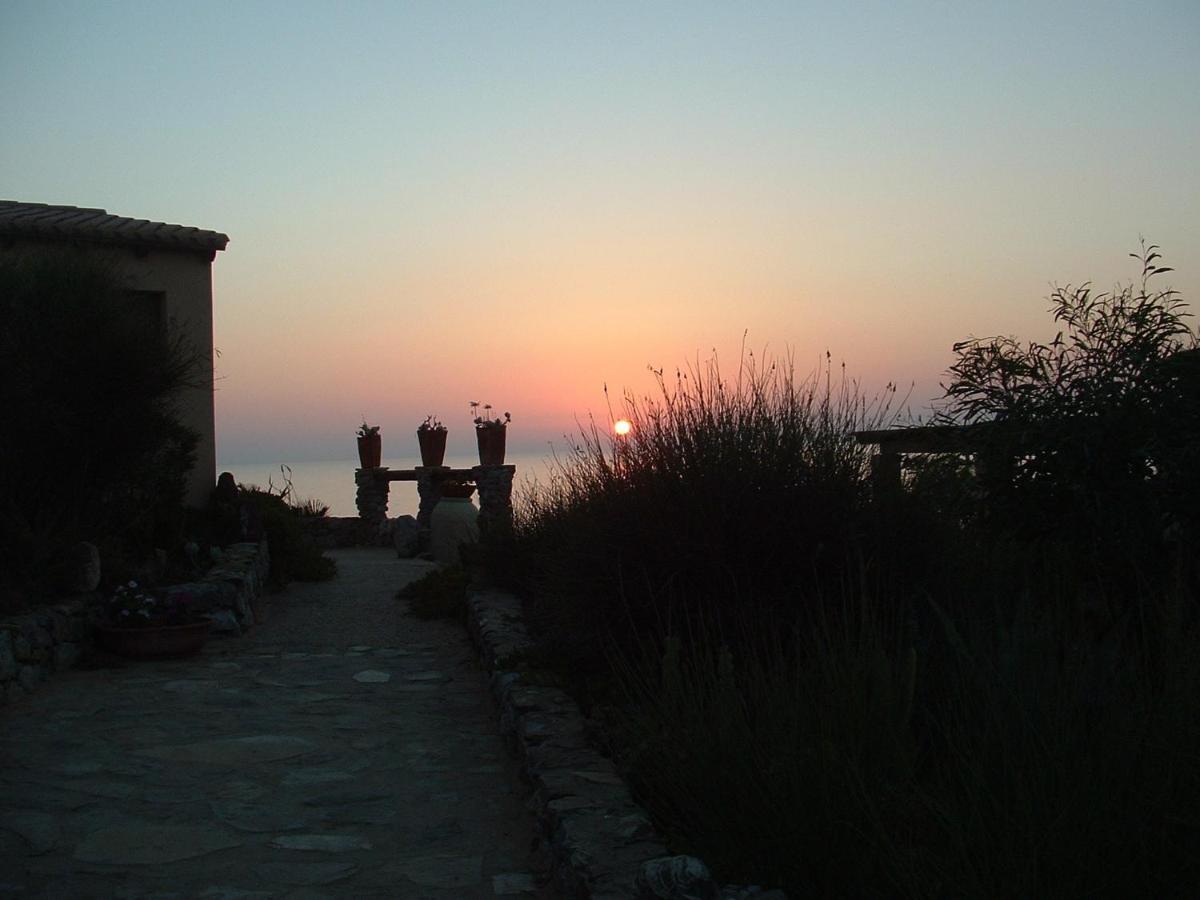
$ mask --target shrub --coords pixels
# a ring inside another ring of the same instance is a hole
[[[1119,579],[1123,587],[1137,589],[1136,580],[1167,569],[1162,534],[1167,526],[1195,528],[1195,505],[1185,498],[1197,496],[1200,431],[1200,354],[1176,291],[1151,289],[1153,281],[1171,269],[1160,266],[1157,246],[1142,247],[1140,285],[1119,286],[1110,292],[1094,293],[1090,285],[1056,289],[1051,298],[1053,319],[1063,328],[1049,344],[1005,338],[970,339],[956,345],[941,420],[978,425],[969,438],[983,495],[976,518],[995,534],[1060,546],[1055,564],[1072,564],[1082,579],[1090,571],[1097,581]]]
[[[419,619],[440,619],[463,620],[466,615],[466,597],[470,578],[462,569],[447,568],[433,571],[406,586],[398,592],[397,598],[406,601],[409,611]]]
[[[106,550],[106,568],[122,557],[138,561],[155,546],[168,546],[180,538],[185,474],[192,464],[197,436],[181,425],[174,407],[175,396],[202,373],[201,360],[177,333],[148,332],[145,325],[120,312],[127,296],[112,266],[95,257],[63,252],[35,254],[0,262],[0,408],[4,409],[5,427],[0,432],[0,552],[7,564],[3,576],[14,582],[38,581],[60,549],[78,540],[91,540]]]
[[[239,500],[253,509],[269,542],[270,552],[270,580],[278,587],[292,580],[305,581],[321,581],[333,578],[336,573],[336,562],[325,555],[304,530],[299,520],[300,513],[288,503],[285,497],[269,488],[264,489],[251,485],[239,485]]]

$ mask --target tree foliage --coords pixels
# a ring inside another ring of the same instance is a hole
[[[1097,294],[1089,283],[1056,289],[1050,298],[1052,318],[1060,330],[1049,343],[1022,342],[1010,337],[974,338],[957,344],[940,420],[975,425],[970,438],[984,501],[984,518],[1004,531],[1038,539],[1062,539],[1091,547],[1099,558],[1116,549],[1141,553],[1168,529],[1186,524],[1194,515],[1186,498],[1195,497],[1196,439],[1200,434],[1200,408],[1197,403],[1200,369],[1196,335],[1187,322],[1189,315],[1175,290],[1157,287],[1156,280],[1172,269],[1161,265],[1159,247],[1142,245],[1141,252],[1130,254],[1142,264],[1140,281]]]
[[[200,359],[184,339],[169,328],[164,335],[121,311],[129,296],[112,264],[94,256],[66,251],[26,255],[0,264],[0,409],[5,411],[0,446],[0,554],[11,563],[3,574],[16,583],[39,576],[60,547],[83,538],[130,556],[153,548],[164,530],[178,526],[186,473],[193,463],[197,435],[181,424],[175,405],[178,394],[201,374]]]

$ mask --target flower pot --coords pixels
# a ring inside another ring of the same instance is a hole
[[[497,466],[504,465],[506,436],[506,425],[490,425],[483,427],[477,427],[476,431],[480,464],[487,466]]]
[[[375,434],[364,437],[360,435],[357,439],[360,462],[362,468],[378,468],[381,464],[381,435]]]
[[[443,465],[446,448],[447,430],[443,429],[429,429],[417,431],[423,467],[438,467]]]
[[[169,658],[187,656],[198,652],[206,642],[210,631],[210,623],[206,621],[177,625],[163,625],[134,628],[123,628],[100,624],[94,626],[97,642],[106,649],[121,656],[140,659]]]
[[[468,497],[451,497],[443,496],[433,510],[430,523],[430,548],[435,560],[448,565],[457,565],[461,564],[460,545],[474,543],[479,539],[478,518],[478,510]]]

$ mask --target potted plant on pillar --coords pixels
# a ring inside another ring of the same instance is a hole
[[[379,426],[369,426],[365,420],[357,432],[357,442],[361,468],[378,468],[381,464],[381,439]]]
[[[502,418],[492,418],[492,407],[489,403],[482,406],[482,415],[478,414],[480,403],[472,401],[470,405],[476,430],[480,464],[486,466],[498,466],[504,464],[507,425],[511,420],[510,413],[505,412]]]
[[[417,433],[423,467],[439,467],[443,465],[446,447],[447,428],[431,413],[418,428]]]

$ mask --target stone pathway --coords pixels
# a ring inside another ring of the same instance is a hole
[[[335,550],[340,575],[327,584],[296,585],[271,598],[271,619],[247,636],[212,640],[202,655],[178,661],[126,662],[105,658],[99,668],[62,674],[29,698],[0,710],[0,897],[89,898],[299,898],[342,897],[433,898],[545,897],[533,831],[515,764],[506,754],[486,684],[461,625],[412,619],[394,597],[397,588],[431,568],[427,562],[397,560],[389,550]]]

